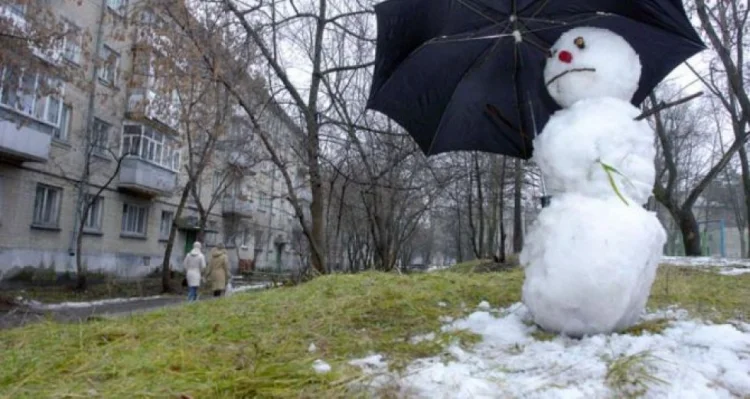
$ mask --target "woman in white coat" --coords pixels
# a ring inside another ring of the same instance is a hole
[[[198,289],[200,285],[203,271],[206,267],[205,257],[201,251],[202,244],[197,241],[193,243],[193,248],[186,256],[184,260],[183,266],[186,273],[186,278],[188,286],[188,301],[193,301],[197,300]]]

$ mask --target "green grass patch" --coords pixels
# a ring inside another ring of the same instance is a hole
[[[520,265],[518,255],[512,254],[506,257],[506,263],[496,263],[491,259],[477,259],[465,262],[459,263],[448,268],[446,271],[458,273],[484,273],[508,270],[514,270]]]
[[[658,361],[650,352],[646,351],[631,355],[618,357],[609,361],[607,373],[605,379],[608,386],[616,393],[618,398],[635,398],[642,397],[648,391],[649,387],[655,384],[662,384],[667,383],[651,374],[652,364]]]
[[[345,384],[360,375],[347,361],[373,353],[384,354],[393,366],[405,365],[414,358],[437,355],[448,340],[458,340],[466,345],[476,342],[479,337],[465,332],[438,334],[436,340],[411,343],[409,338],[439,330],[441,316],[459,317],[473,310],[480,301],[487,300],[494,306],[506,306],[518,301],[522,277],[520,273],[487,274],[480,278],[452,273],[434,273],[403,276],[379,273],[364,273],[357,275],[339,275],[323,277],[301,286],[260,292],[239,294],[217,301],[197,303],[119,319],[78,324],[45,323],[0,332],[0,350],[3,366],[0,370],[0,397],[17,398],[60,397],[95,394],[101,397],[178,397],[183,394],[201,398],[270,397],[350,397]],[[315,374],[311,364],[320,357],[334,367],[329,374]],[[318,348],[314,354],[307,351],[312,342]]]
[[[524,272],[518,269],[500,273],[445,272],[402,275],[370,272],[354,275],[324,276],[299,286],[239,294],[216,301],[200,302],[112,320],[95,320],[79,324],[42,323],[0,332],[0,398],[32,398],[92,396],[107,397],[179,397],[183,395],[199,398],[279,397],[355,397],[362,393],[348,391],[349,382],[362,378],[360,370],[347,364],[350,360],[376,353],[384,355],[392,368],[399,369],[415,359],[440,354],[447,343],[456,341],[467,347],[477,342],[479,337],[465,331],[440,333],[441,317],[459,318],[474,310],[477,304],[485,299],[493,306],[507,306],[519,301]],[[750,309],[750,275],[727,276],[696,270],[661,267],[652,292],[649,308],[683,307],[715,322],[740,317]],[[628,395],[655,381],[648,378],[647,355],[610,360],[607,382]],[[658,333],[668,326],[665,320],[651,320],[629,329],[630,334]],[[311,364],[318,358],[330,363],[334,369],[328,374],[315,374]],[[435,339],[413,342],[414,337],[435,332]],[[554,339],[554,335],[539,331],[534,337],[541,340]],[[307,352],[311,342],[318,348],[314,353]]]
[[[687,310],[694,316],[712,320],[716,322],[724,322],[731,319],[746,320],[750,315],[750,274],[734,276],[726,276],[697,268],[661,266],[649,298],[649,307],[655,309],[663,309],[673,305]]]
[[[661,319],[656,319],[645,321],[630,327],[622,333],[627,334],[638,336],[646,334],[659,334],[669,327],[670,321],[669,319],[659,318]]]

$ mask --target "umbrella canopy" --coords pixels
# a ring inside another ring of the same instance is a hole
[[[643,68],[638,90],[631,101],[638,106],[660,81],[678,65],[705,47],[686,16],[682,0],[389,0],[375,6],[378,31],[375,66],[368,107],[386,114],[408,131],[427,155],[451,151],[472,150],[502,154],[527,159],[531,157],[533,136],[559,107],[550,97],[543,83],[543,71],[549,48],[566,31],[581,25],[608,29],[624,37],[639,54]]]

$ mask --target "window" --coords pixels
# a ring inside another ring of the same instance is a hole
[[[107,5],[109,9],[110,9],[117,14],[123,16],[125,15],[127,3],[126,0],[107,0]]]
[[[179,147],[177,142],[169,137],[153,130],[149,127],[141,125],[125,125],[123,133],[123,153],[127,155],[132,155],[174,171],[179,170]]]
[[[99,80],[108,85],[115,86],[118,76],[118,72],[120,61],[120,55],[110,48],[104,45],[100,53],[101,64],[98,72]]]
[[[59,209],[62,189],[42,184],[38,184],[36,188],[36,192],[34,205],[33,224],[44,226],[52,226],[57,227],[59,218]]]
[[[60,100],[64,87],[61,81],[35,73],[25,73],[21,70],[14,68],[3,68],[0,83],[0,104],[10,107],[21,113],[57,127],[59,127],[62,104]]]
[[[62,45],[63,50],[62,55],[64,59],[76,64],[80,64],[81,58],[81,45],[82,35],[79,28],[68,22],[64,22],[65,34],[63,38]]]
[[[72,107],[68,104],[64,104],[62,108],[60,119],[59,127],[55,128],[53,132],[53,138],[54,138],[60,141],[67,141],[69,133],[72,116]]]
[[[271,204],[271,198],[266,193],[262,192],[259,195],[259,206],[262,208],[270,208]]]
[[[123,204],[122,226],[121,230],[123,234],[132,235],[145,236],[147,231],[147,227],[148,209],[145,207],[125,203],[127,204]]]
[[[92,134],[93,134],[92,140],[92,144],[94,147],[94,152],[101,154],[105,154],[108,147],[109,136],[109,132],[111,128],[111,125],[95,117],[94,121]]]
[[[90,204],[85,220],[84,229],[88,231],[101,231],[102,227],[103,201],[103,197],[95,197],[89,194],[86,199],[87,203]]]
[[[170,233],[174,218],[174,213],[170,211],[162,211],[161,215],[160,230],[160,237],[163,239],[168,239]]]

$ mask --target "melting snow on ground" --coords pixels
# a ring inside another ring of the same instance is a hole
[[[271,287],[271,284],[267,283],[262,283],[264,284],[255,284],[245,285],[234,287],[231,288],[231,293],[236,293],[248,291],[257,290],[263,289]]]
[[[44,304],[34,300],[27,300],[20,297],[17,298],[17,302],[28,306],[33,309],[42,310],[57,310],[61,309],[84,308],[99,306],[116,304],[140,301],[153,300],[163,298],[163,296],[152,296],[148,297],[116,298],[103,300],[74,302],[65,302],[50,304]]]
[[[661,263],[674,266],[691,267],[725,267],[746,268],[750,268],[750,259],[738,259],[715,257],[678,257],[664,256]]]
[[[518,304],[500,311],[482,309],[464,318],[445,325],[443,331],[462,329],[481,335],[484,340],[469,350],[455,345],[447,347],[444,356],[417,360],[399,375],[388,373],[386,359],[376,355],[350,362],[373,377],[370,385],[371,389],[398,389],[401,395],[412,398],[488,398],[520,397],[529,398],[589,398],[618,397],[640,393],[649,398],[729,398],[750,396],[750,323],[712,324],[688,319],[686,311],[670,310],[646,315],[645,319],[670,318],[670,324],[662,333],[655,335],[598,335],[578,340],[560,337],[549,340],[537,340],[532,335],[536,330],[524,305]]]

